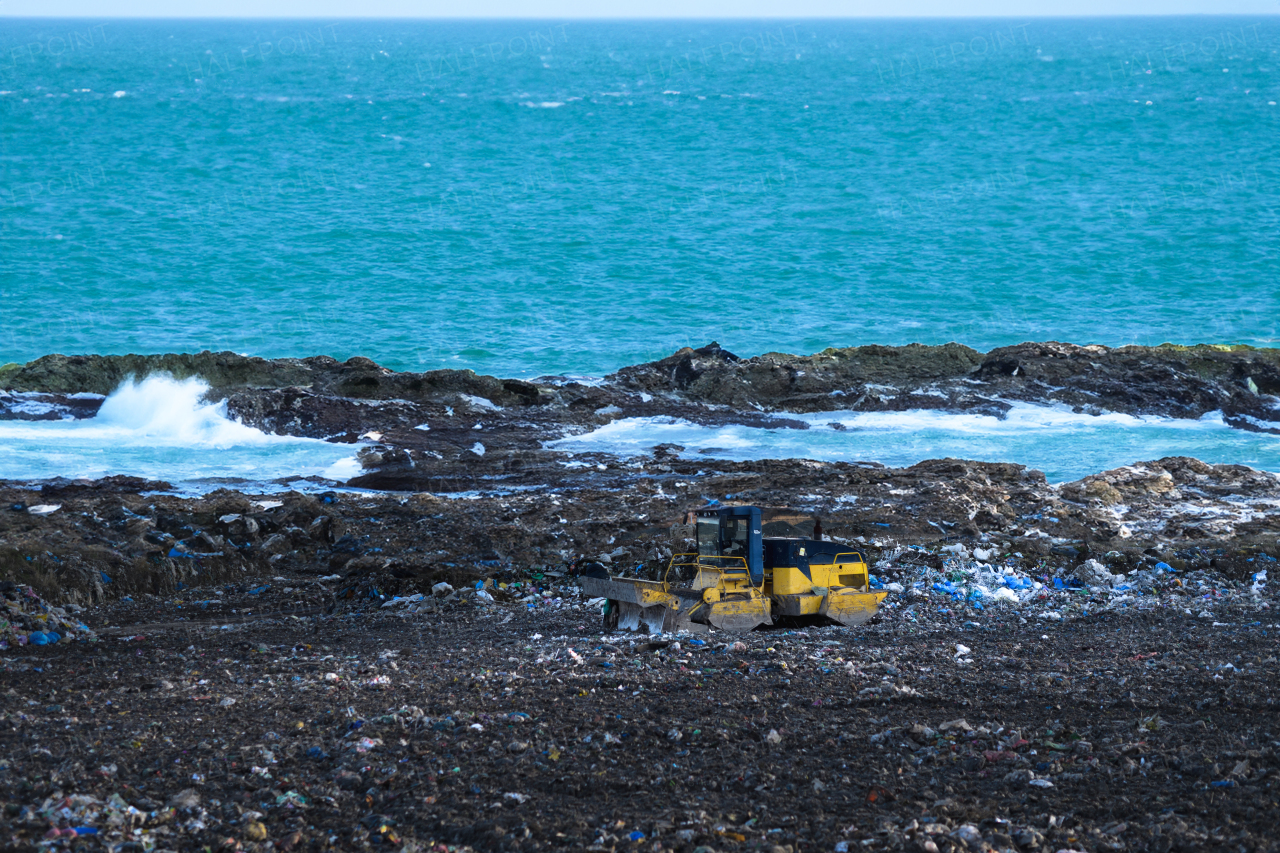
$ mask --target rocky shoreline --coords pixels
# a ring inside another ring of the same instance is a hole
[[[692,457],[662,444],[635,458],[556,451],[546,443],[627,417],[664,416],[711,424],[809,425],[784,415],[829,410],[928,409],[1002,414],[1014,401],[1069,406],[1076,411],[1196,418],[1215,410],[1237,429],[1275,431],[1280,404],[1280,350],[1216,347],[1083,347],[1054,343],[1027,343],[982,354],[959,345],[849,348],[803,357],[773,354],[743,360],[713,345],[621,370],[595,383],[565,379],[505,380],[452,370],[397,374],[362,358],[261,359],[227,353],[151,356],[52,356],[0,369],[0,418],[86,417],[125,379],[164,372],[177,378],[200,377],[234,417],[265,431],[357,445],[363,469],[346,487],[408,494],[411,500],[437,502],[450,515],[466,514],[503,541],[504,557],[542,564],[599,552],[612,538],[633,537],[708,499],[795,508],[822,517],[844,535],[918,542],[999,540],[1026,554],[1076,559],[1151,551],[1273,549],[1280,524],[1280,477],[1241,466],[1212,465],[1181,457],[1147,462],[1052,485],[1037,471],[1010,464],[933,459],[904,469],[875,464],[779,460],[740,462]],[[104,532],[97,534],[131,559],[152,549]],[[50,482],[43,490],[53,496],[80,485]]]
[[[360,356],[341,363],[329,357],[266,359],[229,353],[105,356],[47,356],[26,364],[0,365],[0,417],[20,417],[13,394],[38,395],[53,408],[37,417],[85,416],[93,404],[73,395],[107,395],[127,378],[163,373],[179,378],[198,377],[209,384],[212,396],[229,400],[232,413],[252,425],[296,435],[336,438],[347,420],[347,432],[372,427],[383,414],[355,408],[326,411],[341,400],[409,407],[390,414],[431,414],[461,396],[484,400],[489,407],[520,410],[544,423],[591,425],[617,417],[657,414],[683,416],[718,409],[723,413],[931,410],[1004,414],[1014,402],[1062,405],[1082,414],[1116,413],[1194,419],[1218,410],[1233,428],[1280,432],[1280,350],[1215,345],[1106,348],[1053,342],[1029,342],[982,353],[959,344],[849,347],[803,356],[774,353],[743,359],[714,344],[684,349],[658,361],[623,368],[599,381],[584,382],[562,377],[501,379],[464,370],[394,372]]]

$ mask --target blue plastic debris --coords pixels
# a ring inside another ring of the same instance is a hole
[[[934,591],[942,592],[947,594],[956,595],[959,591],[953,583],[948,581],[946,582],[935,582],[932,587]]]
[[[885,586],[878,577],[873,575],[868,575],[868,583],[872,589],[881,589]]]
[[[1155,567],[1156,571],[1172,573],[1172,572],[1176,571],[1173,567],[1168,564],[1164,562],[1158,562]]]
[[[1017,590],[1030,588],[1034,585],[1031,580],[1026,578],[1021,578],[1014,576],[1004,576],[1004,583],[1008,588]]]
[[[633,831],[628,836],[631,841],[642,841],[645,837],[643,832],[639,831]]]
[[[46,645],[55,644],[61,639],[60,635],[55,632],[43,632],[37,631],[29,634],[29,643],[40,646]]]
[[[249,590],[248,593],[250,595],[257,595],[261,594],[269,589],[269,585],[263,585],[256,588]]]
[[[1058,578],[1054,578],[1053,583],[1054,589],[1058,590],[1062,590],[1066,588],[1066,587],[1062,579]]]
[[[317,759],[323,759],[327,756],[323,749],[317,746],[313,746],[307,749],[306,754],[308,758]]]
[[[104,583],[109,584],[113,582],[111,578],[104,571],[100,571],[101,578]]]
[[[707,644],[703,640],[695,638],[689,640],[689,644],[692,645],[701,646]]]
[[[100,831],[95,827],[82,826],[78,827],[74,827],[73,830],[77,836],[92,836],[97,835]]]
[[[1210,782],[1211,786],[1219,788],[1231,788],[1236,787],[1237,783],[1233,780],[1227,779],[1229,780],[1221,780]]]

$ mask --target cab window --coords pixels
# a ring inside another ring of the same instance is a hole
[[[750,518],[742,517],[726,517],[721,524],[721,555],[728,557],[739,557],[746,558],[748,554],[748,537],[750,522]]]
[[[697,522],[697,535],[698,555],[703,556],[720,556],[720,527],[718,517],[698,517]]]

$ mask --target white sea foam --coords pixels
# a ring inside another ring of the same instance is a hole
[[[167,376],[152,376],[139,381],[128,380],[105,399],[96,417],[82,420],[38,421],[0,421],[0,479],[34,479],[59,476],[88,477],[122,474],[179,482],[217,477],[269,480],[284,477],[323,476],[343,480],[360,469],[344,462],[352,459],[352,446],[267,433],[229,418],[225,403],[205,401],[208,385],[198,379],[176,380]]]
[[[210,387],[198,379],[177,380],[162,376],[152,376],[140,381],[128,380],[104,401],[96,417],[85,424],[82,433],[94,430],[134,444],[142,443],[174,446],[224,448],[240,445],[259,445],[281,440],[279,436],[273,436],[228,418],[224,402],[210,403],[203,400]]]
[[[1280,472],[1280,437],[1231,429],[1215,411],[1200,419],[1141,418],[1114,412],[1093,417],[1063,408],[1018,403],[1003,418],[979,414],[959,414],[928,410],[896,412],[825,412],[784,417],[808,423],[809,429],[752,427],[734,424],[710,427],[679,419],[659,417],[618,419],[589,433],[549,443],[552,448],[575,452],[603,452],[625,456],[645,453],[660,442],[685,446],[684,455],[741,460],[772,458],[805,458],[829,461],[871,461],[893,466],[907,466],[927,459],[946,457],[1020,463],[1043,471],[1051,481],[1067,480],[1130,463],[1173,455],[1190,455],[1211,462],[1232,462]]]

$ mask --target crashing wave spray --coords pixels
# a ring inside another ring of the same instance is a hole
[[[105,400],[95,417],[83,420],[41,421],[0,421],[0,479],[28,480],[55,477],[97,477],[121,473],[182,484],[217,478],[233,478],[264,482],[281,478],[317,476],[345,480],[360,470],[350,447],[315,439],[269,434],[228,417],[226,401],[207,402],[208,384],[197,378],[179,380],[167,375],[155,375],[140,379],[127,379]]]
[[[94,422],[104,429],[118,430],[122,438],[133,441],[171,445],[220,448],[267,443],[288,438],[268,434],[229,418],[225,401],[207,402],[203,399],[210,389],[208,383],[196,378],[178,380],[166,375],[157,375],[138,380],[130,377],[104,401]]]

